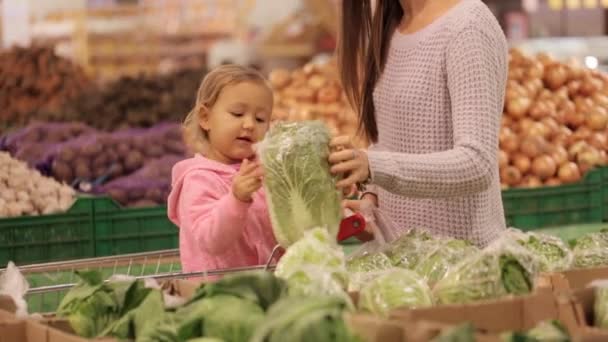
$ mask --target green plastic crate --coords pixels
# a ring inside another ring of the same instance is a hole
[[[135,208],[124,208],[110,198],[102,197],[95,200],[94,213],[94,226],[95,256],[107,256],[178,248],[178,228],[168,219],[166,206]]]
[[[559,226],[583,223],[592,223],[601,222],[607,214],[604,202],[604,188],[604,183],[608,187],[608,182],[603,182],[603,176],[606,172],[606,168],[601,168],[589,172],[580,183],[560,186],[526,189],[511,189],[503,191],[502,195],[507,225],[525,230],[535,229],[544,227]]]
[[[0,264],[2,268],[11,260],[18,265],[90,257],[94,257],[93,216],[93,204],[95,199],[90,197],[78,198],[66,213],[49,215],[32,216],[0,219]]]

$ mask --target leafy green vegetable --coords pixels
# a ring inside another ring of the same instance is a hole
[[[260,271],[246,272],[228,276],[221,279],[214,283],[203,284],[198,290],[190,302],[195,302],[202,298],[212,297],[218,295],[230,295],[248,300],[258,305],[265,310],[285,294],[287,290],[287,284],[283,280],[278,278],[270,272]]]
[[[594,315],[594,325],[601,328],[608,329],[608,287],[603,286],[601,287],[596,287],[595,290]]]
[[[580,268],[584,268],[608,265],[608,231],[601,231],[599,232],[587,234],[575,240],[572,248],[574,259],[573,266]]]
[[[560,271],[570,268],[573,260],[572,252],[566,243],[565,243],[558,237],[546,234],[531,232],[525,232],[515,229],[509,229],[507,233],[510,236],[525,248],[538,256],[543,262],[542,271]]]
[[[330,167],[328,163],[330,132],[320,120],[294,123],[279,123],[273,126],[259,146],[259,153],[266,172],[264,183],[274,233],[277,240],[283,247],[288,247],[302,237],[304,231],[317,227],[327,229],[332,239],[336,238],[342,216],[341,194],[335,187],[337,178],[329,172]]]
[[[425,281],[431,286],[444,277],[449,268],[453,265],[459,262],[469,256],[479,252],[479,249],[467,241],[452,239],[443,240],[438,242],[434,249],[429,249],[421,258],[415,268],[415,271],[422,276]]]
[[[343,250],[332,241],[327,231],[319,228],[315,228],[306,232],[301,239],[288,248],[278,263],[275,272],[275,276],[285,279],[289,279],[292,273],[298,271],[304,266],[314,266],[332,274],[336,280],[344,287],[346,287],[348,279],[345,266],[345,258]]]
[[[351,342],[362,341],[349,330],[343,318],[343,314],[348,307],[348,303],[339,297],[319,296],[315,297],[285,297],[270,308],[265,319],[256,331],[250,342],[282,342],[286,341],[295,342]]]
[[[289,295],[294,296],[306,296],[308,297],[321,295],[325,295],[341,297],[350,303],[350,298],[344,289],[343,285],[338,281],[336,279],[330,270],[310,265],[306,266],[302,266],[289,274],[286,279],[289,290]]]
[[[429,306],[433,304],[430,290],[426,284],[415,272],[403,269],[392,268],[393,269],[371,273],[375,275],[374,279],[362,287],[359,298],[359,308],[363,310],[371,312],[378,315],[386,315],[390,309],[401,307],[407,307],[412,308]]]
[[[57,316],[67,318],[71,326],[78,335],[89,338],[100,336],[106,329],[128,311],[138,306],[151,290],[144,287],[143,282],[134,280],[126,281],[120,281],[104,283],[99,272],[93,271],[76,273],[80,279],[79,283],[70,290],[62,300],[57,310]]]
[[[510,294],[523,294],[531,291],[533,276],[541,269],[542,261],[536,256],[510,238],[499,239],[479,253],[473,255],[452,267],[440,281],[435,285],[433,292],[438,302],[443,304],[464,303],[478,300],[495,298]]]
[[[474,329],[472,323],[466,323],[457,326],[453,328],[447,330],[440,334],[441,335],[437,337],[431,342],[475,342]]]
[[[391,260],[389,259],[387,255],[381,252],[376,252],[374,253],[368,253],[364,254],[351,258],[347,262],[346,267],[349,272],[369,272],[383,270],[388,269],[393,267]]]
[[[559,321],[553,320],[549,321],[544,321],[540,323],[535,327],[526,333],[518,332],[513,332],[502,334],[501,339],[505,342],[570,342],[570,338],[566,330]]]
[[[400,267],[412,270],[416,267],[423,256],[429,249],[436,245],[436,242],[429,233],[424,231],[410,230],[410,231],[391,243],[390,243],[386,252],[394,266]]]

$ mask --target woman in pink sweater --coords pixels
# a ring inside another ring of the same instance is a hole
[[[333,145],[342,145],[342,150],[330,156],[334,172],[349,174],[338,186],[349,187],[356,183],[372,184],[363,200],[374,202],[390,216],[400,231],[412,228],[426,229],[435,234],[470,240],[482,246],[495,239],[505,227],[498,167],[498,135],[507,75],[507,44],[503,33],[493,14],[481,0],[377,0],[374,12],[370,0],[342,1],[342,33],[340,45],[340,60],[342,81],[347,95],[360,117],[363,131],[372,144],[368,151],[357,151],[345,137],[335,138]],[[353,208],[361,203],[347,203]]]
[[[270,87],[262,75],[254,70],[234,65],[227,65],[216,68],[206,75],[198,91],[195,107],[188,115],[184,123],[184,136],[189,147],[197,153],[194,157],[176,164],[172,171],[172,191],[168,200],[168,216],[180,229],[180,255],[183,272],[192,272],[255,265],[265,263],[276,243],[274,238],[262,188],[263,171],[259,162],[255,160],[253,144],[262,139],[268,129],[273,105],[273,95]]]

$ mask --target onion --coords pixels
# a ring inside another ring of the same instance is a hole
[[[605,108],[608,107],[608,96],[605,95],[598,92],[592,95],[592,99],[596,105],[600,106]]]
[[[578,167],[574,162],[568,162],[563,164],[559,167],[558,176],[559,180],[563,183],[573,183],[579,181],[581,177],[580,171]]]
[[[568,81],[567,87],[569,96],[571,97],[575,97],[579,92],[581,88],[582,84],[582,82],[578,80],[573,80],[569,82]]]
[[[551,117],[546,117],[541,120],[541,121],[548,130],[549,132],[549,136],[553,136],[559,133],[560,127],[556,120]]]
[[[558,186],[562,184],[561,180],[559,178],[553,177],[548,179],[547,179],[544,184],[546,186]]]
[[[567,145],[570,145],[579,141],[581,141],[588,140],[591,136],[593,132],[587,127],[585,126],[581,126],[569,137],[567,141]]]
[[[314,90],[318,90],[322,88],[327,82],[327,78],[324,76],[315,74],[310,77],[307,82],[308,87],[312,88]]]
[[[528,68],[527,73],[527,77],[531,79],[536,79],[540,81],[543,78],[544,74],[544,65],[539,61],[533,61],[531,66]],[[542,87],[542,82],[541,85]]]
[[[574,100],[577,111],[582,112],[583,114],[591,111],[594,106],[593,102],[590,98],[578,96]]]
[[[516,68],[509,68],[508,75],[508,79],[513,80],[519,81],[523,80],[525,76],[525,70],[519,67],[514,67]]]
[[[341,96],[340,90],[334,87],[330,86],[326,86],[318,90],[317,97],[317,102],[327,104],[331,103],[336,102],[340,99],[340,94]]]
[[[531,126],[529,128],[526,135],[533,136],[540,136],[546,139],[550,136],[551,132],[549,128],[545,126],[542,122],[533,122]]]
[[[521,134],[526,135],[532,126],[535,122],[535,121],[531,119],[526,117],[519,120],[517,124],[517,132]]]
[[[291,75],[292,83],[291,81],[291,86],[296,87],[294,88],[305,87],[307,84],[307,80],[308,82],[307,76],[302,70],[298,69],[297,69],[293,71],[292,71]]]
[[[564,163],[568,162],[568,152],[564,147],[559,145],[554,145],[550,154],[553,159],[557,165],[560,165]]]
[[[513,166],[514,166],[523,174],[527,173],[530,170],[531,166],[531,160],[525,155],[521,153],[516,153],[518,154],[513,155],[512,162],[513,160]]]
[[[545,83],[550,89],[555,90],[565,84],[568,79],[567,71],[563,65],[557,64],[546,67],[544,78]]]
[[[291,79],[290,73],[288,70],[284,69],[278,69],[271,71],[269,74],[269,80],[275,90],[279,90],[284,88],[285,87],[290,83]]]
[[[509,155],[503,150],[499,150],[498,158],[499,164],[499,166],[501,169],[509,165]]]
[[[608,150],[608,135],[604,132],[593,132],[589,138],[587,140],[588,143],[592,146],[599,150],[603,150],[604,151]]]
[[[533,174],[537,176],[542,180],[548,179],[553,176],[557,170],[557,166],[554,160],[548,155],[542,155],[535,158],[532,162],[532,170]]]
[[[531,107],[529,111],[529,115],[534,119],[539,120],[545,117],[547,117],[551,115],[551,109],[547,102],[543,101],[536,101]]]
[[[594,106],[592,110],[585,119],[585,124],[591,129],[597,131],[604,130],[608,123],[608,112],[603,108],[599,106]]]
[[[528,175],[522,180],[521,185],[521,186],[525,187],[534,188],[542,186],[542,181],[537,177],[532,175]]]
[[[514,186],[520,183],[522,176],[519,170],[516,168],[512,166],[508,166],[503,169],[502,169],[500,174],[501,180],[504,183],[509,185]]]
[[[552,93],[553,97],[557,104],[561,104],[562,102],[569,101],[570,97],[569,96],[568,86],[562,86],[556,91]]]
[[[550,146],[544,138],[540,136],[527,136],[522,142],[520,148],[521,152],[530,158],[535,158],[540,155],[548,152]]]
[[[576,160],[579,164],[584,165],[594,166],[598,166],[602,164],[602,157],[597,149],[593,148],[594,147],[589,146],[589,148],[583,150],[579,153],[576,154]]]
[[[576,160],[578,157],[578,155],[587,150],[591,148],[593,148],[585,141],[578,141],[574,143],[568,148],[568,154],[569,160]]]
[[[582,95],[586,96],[590,96],[597,92],[601,89],[603,85],[602,81],[594,77],[588,77],[583,80],[581,85],[580,92]]]
[[[511,116],[515,118],[521,118],[525,116],[529,109],[531,104],[531,100],[526,97],[521,97],[509,100],[506,105],[507,113]]]
[[[571,112],[566,112],[564,118],[566,124],[570,126],[575,128],[579,127],[585,123],[585,115],[581,112],[577,111],[573,111]]]
[[[511,131],[508,127],[501,127],[499,135],[499,142],[500,148],[510,153],[517,151],[519,147],[519,140],[516,134]]]
[[[513,123],[513,122],[512,118],[504,114],[501,117],[501,127],[508,127],[512,125]]]
[[[297,89],[296,99],[299,101],[306,102],[312,102],[315,97],[315,91],[312,89],[307,87],[304,87]]]
[[[539,92],[538,97],[538,99],[541,100],[547,100],[552,98],[554,94],[554,93],[547,89],[543,89]]]
[[[546,69],[549,66],[554,64],[555,62],[554,58],[549,54],[544,52],[540,52],[542,53],[538,53],[536,57],[538,61],[540,61]]]

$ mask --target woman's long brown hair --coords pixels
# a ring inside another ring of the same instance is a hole
[[[402,18],[403,10],[398,0],[376,0],[376,8],[372,11],[371,0],[342,0],[341,26],[338,53],[341,80],[348,100],[359,116],[359,130],[372,142],[378,142],[378,131],[373,100],[373,92],[383,70],[386,61],[392,34]]]

